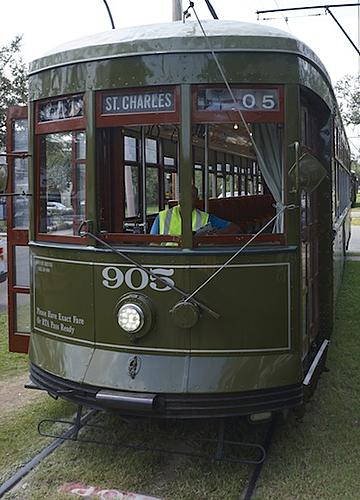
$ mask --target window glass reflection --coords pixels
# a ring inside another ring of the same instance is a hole
[[[125,165],[125,169],[124,173],[125,179],[125,217],[136,217],[139,213],[139,182],[138,167],[136,166]]]
[[[41,232],[59,235],[77,235],[78,226],[85,217],[86,203],[86,177],[85,152],[86,144],[84,132],[63,132],[42,136],[41,141],[40,197],[41,211],[40,228]]]
[[[15,246],[15,286],[30,287],[29,257],[29,246]]]
[[[14,161],[14,179],[13,188],[15,193],[25,193],[21,196],[15,196],[13,200],[13,227],[19,229],[27,229],[29,226],[29,199],[26,195],[28,192],[28,160],[23,158],[16,158]]]
[[[18,119],[13,121],[13,152],[28,152],[28,119]]]
[[[16,303],[15,312],[15,331],[20,333],[24,332],[25,333],[30,333],[30,294],[17,293],[15,297],[15,305]]]
[[[154,168],[148,167],[146,171],[146,194],[147,214],[153,214],[159,212],[159,178],[158,169]]]

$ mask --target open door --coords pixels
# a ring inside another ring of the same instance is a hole
[[[27,157],[21,157],[28,152],[28,122],[27,107],[16,106],[9,108],[7,115],[7,133],[6,146],[8,170],[7,199],[7,251],[8,273],[8,311],[9,351],[26,353],[28,349],[30,333],[30,275],[28,238],[29,222],[29,197],[25,195],[28,193],[28,162]]]

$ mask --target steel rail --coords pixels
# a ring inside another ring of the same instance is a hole
[[[265,463],[268,453],[276,428],[278,422],[278,418],[276,415],[271,422],[268,430],[265,436],[264,441],[262,445],[265,451],[265,460],[255,465],[255,466],[249,480],[248,485],[245,489],[242,496],[242,500],[251,500],[255,492],[258,479],[259,479],[263,466]]]
[[[26,464],[22,467],[11,477],[2,484],[0,486],[0,498],[12,489],[34,468],[66,441],[72,438],[74,434],[76,436],[80,429],[85,425],[95,416],[98,411],[96,410],[92,410],[79,419],[77,414],[74,425],[42,450]]]

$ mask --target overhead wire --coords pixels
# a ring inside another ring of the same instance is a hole
[[[288,30],[289,30],[290,33],[292,33],[292,31],[290,27],[289,22],[288,23],[289,18],[283,14],[282,13],[282,17],[284,20]],[[280,8],[278,3],[277,0],[273,0],[275,4],[278,7],[276,8]]]
[[[326,15],[326,11],[325,13],[309,14],[289,16],[283,16],[286,20],[287,23],[290,20],[297,19],[301,19],[305,18],[314,17],[324,16]],[[282,18],[278,17],[263,17],[260,19],[264,21],[275,20],[279,20]]]
[[[356,3],[330,4],[317,5],[297,7],[293,7],[263,10],[257,10],[256,12],[259,21],[259,14],[283,12],[290,11],[299,11],[306,10],[323,9],[325,10],[325,14],[329,14],[340,29],[357,52],[360,58],[360,43],[358,43],[358,46],[353,42],[351,38],[338,20],[330,9],[330,8],[343,7],[352,7],[357,6],[359,9],[359,2]],[[303,17],[308,17],[307,15]],[[264,18],[261,19],[264,20]]]

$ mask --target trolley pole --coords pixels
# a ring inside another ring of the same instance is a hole
[[[182,19],[183,10],[182,7],[182,0],[173,0],[172,3],[172,21],[181,21]]]

